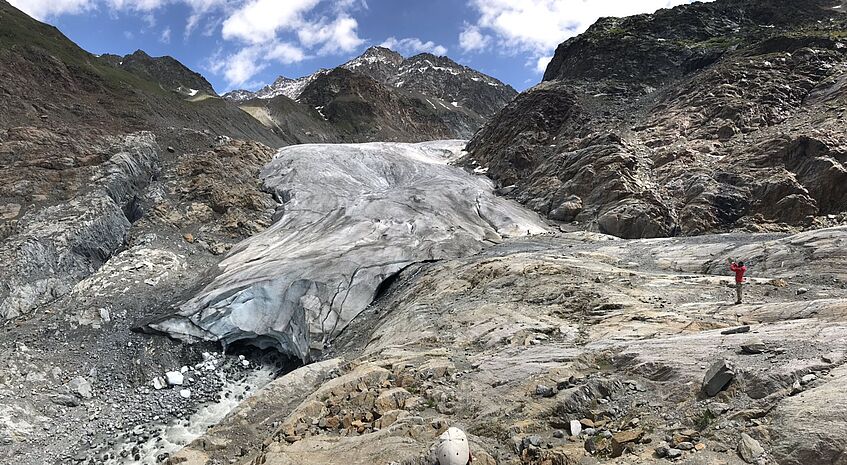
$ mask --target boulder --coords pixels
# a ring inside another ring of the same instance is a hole
[[[381,415],[392,410],[404,409],[406,400],[413,396],[405,388],[394,388],[382,392],[376,399],[374,403],[374,410]]]
[[[767,347],[761,339],[757,338],[752,338],[743,344],[742,343],[741,348],[742,352],[746,354],[759,354],[765,352],[767,349]]]
[[[723,390],[731,382],[735,375],[732,363],[728,360],[724,360],[715,361],[706,372],[703,382],[703,390],[709,397],[713,397]]]
[[[582,425],[579,421],[575,420],[571,420],[569,424],[569,429],[571,437],[572,436],[579,436],[582,431]]]
[[[70,380],[67,384],[68,389],[73,393],[83,399],[89,399],[93,397],[92,387],[88,381],[84,377],[79,376]]]

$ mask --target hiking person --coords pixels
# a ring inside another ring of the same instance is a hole
[[[735,285],[737,297],[735,304],[741,304],[742,302],[744,275],[748,268],[745,266],[743,261],[735,262],[730,258],[728,258],[728,262],[730,265],[730,270],[735,273]]]

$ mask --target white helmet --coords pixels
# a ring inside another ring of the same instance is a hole
[[[436,452],[439,465],[468,465],[470,458],[469,445],[465,433],[460,429],[451,426],[448,430],[441,434],[440,441]]]

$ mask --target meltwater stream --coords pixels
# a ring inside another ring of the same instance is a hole
[[[243,377],[234,380],[222,371],[217,374],[224,384],[218,395],[217,401],[202,405],[187,419],[178,418],[153,428],[147,440],[139,443],[127,435],[121,437],[112,458],[104,462],[107,465],[139,464],[150,465],[158,464],[169,455],[177,451],[206,432],[208,428],[217,424],[243,401],[273,380],[279,373],[279,366],[272,364],[263,364],[261,367],[251,370]]]

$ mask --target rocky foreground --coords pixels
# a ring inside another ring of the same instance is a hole
[[[269,384],[203,437],[169,459],[168,463],[311,464],[431,463],[431,444],[448,425],[461,427],[470,434],[475,463],[576,464],[604,463],[783,464],[839,463],[845,451],[847,405],[840,394],[847,384],[847,248],[847,228],[841,227],[788,236],[738,234],[679,239],[629,240],[578,232],[510,240],[471,257],[421,264],[404,270],[387,293],[350,324],[325,359],[296,370]],[[727,257],[745,257],[753,266],[745,304],[735,306],[725,263]]]
[[[841,402],[847,356],[847,226],[796,234],[740,234],[628,241],[590,232],[550,230],[535,214],[495,195],[488,179],[448,164],[460,155],[461,142],[297,146],[274,152],[263,145],[177,129],[159,140],[144,132],[126,138],[94,137],[89,142],[107,163],[64,167],[59,190],[37,183],[10,185],[36,200],[8,221],[0,252],[15,267],[5,268],[4,323],[0,347],[0,458],[25,464],[62,463],[237,463],[242,464],[431,463],[431,445],[444,428],[457,425],[469,433],[477,463],[550,464],[591,463],[836,463],[844,453],[846,403]],[[746,303],[734,307],[726,258],[747,260],[751,267]],[[275,349],[308,364],[297,368],[249,348],[252,344]],[[193,345],[133,331],[142,327],[201,342]],[[30,155],[47,159],[63,144],[59,138]],[[27,282],[46,287],[51,295],[23,291]],[[7,144],[22,144],[35,136],[23,131]],[[91,216],[84,222],[65,220],[80,210]],[[231,354],[223,355],[212,341],[224,342]],[[286,373],[251,395],[278,372]]]

